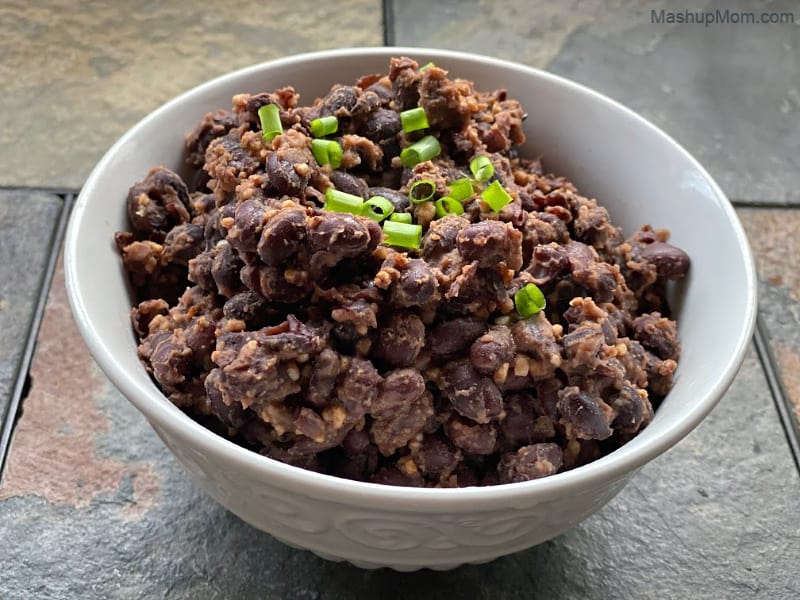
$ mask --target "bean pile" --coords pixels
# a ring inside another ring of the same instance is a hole
[[[301,467],[346,478],[396,485],[450,487],[518,482],[547,476],[588,463],[627,442],[652,420],[654,409],[670,388],[681,349],[665,297],[667,281],[684,277],[690,265],[688,255],[668,243],[668,232],[645,225],[627,238],[596,200],[581,195],[567,179],[544,172],[540,160],[520,156],[525,112],[505,91],[478,92],[470,81],[449,78],[441,67],[394,57],[387,74],[367,75],[350,85],[335,85],[326,96],[305,107],[293,88],[234,96],[232,109],[207,114],[186,140],[187,180],[160,166],[130,188],[126,201],[131,231],[117,232],[115,240],[137,296],[131,315],[141,360],[167,398],[209,427],[262,455]],[[329,188],[364,199],[380,196],[424,232],[418,248],[387,245],[381,223],[363,215],[324,209]],[[450,194],[453,182],[472,177],[468,165],[477,156],[487,156],[494,170],[489,181],[474,182],[474,193],[460,201],[464,211],[437,212],[434,201]],[[341,164],[320,164],[312,150],[311,121],[335,115]],[[435,136],[441,151],[431,159],[405,167],[399,154],[424,136]],[[532,283],[547,297],[545,309],[525,317],[515,308],[514,295]],[[276,105],[282,131],[271,140],[263,134],[259,108]],[[428,126],[418,131],[404,131],[400,113],[421,106]],[[480,193],[496,180],[511,200],[495,211]],[[408,193],[418,181],[430,186],[431,200],[413,202]]]

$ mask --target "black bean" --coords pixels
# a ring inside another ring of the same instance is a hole
[[[375,418],[387,418],[402,411],[425,392],[425,382],[421,374],[413,369],[398,369],[388,373],[380,384],[377,397],[373,402],[370,411]]]
[[[563,456],[561,448],[555,443],[541,443],[523,447],[516,452],[504,455],[497,467],[500,483],[509,483],[527,481],[548,476],[557,472],[563,466]]]
[[[614,432],[608,424],[612,413],[611,409],[599,398],[593,397],[576,386],[568,386],[558,392],[559,399],[556,408],[559,418],[559,423],[565,427],[567,437],[588,440],[592,439],[603,440],[611,436]]]
[[[262,200],[258,198],[251,198],[242,202],[236,206],[234,216],[234,224],[227,236],[229,243],[238,250],[244,252],[255,252],[261,235],[266,208]]]
[[[555,430],[553,422],[548,416],[540,416],[536,400],[529,393],[520,393],[506,397],[504,405],[506,413],[505,418],[499,423],[499,427],[507,446],[511,448],[517,448],[524,445],[546,441],[555,437]]]
[[[155,167],[149,172],[144,180],[133,185],[128,192],[127,201],[127,212],[133,231],[149,235],[152,240],[161,241],[169,230],[176,225],[190,220],[190,201],[188,189],[179,175],[163,167]]]
[[[145,338],[145,343],[149,344],[152,349],[149,360],[153,370],[153,375],[160,384],[167,386],[173,386],[183,383],[192,370],[192,351],[183,341],[176,332],[158,331]]]
[[[393,205],[395,212],[404,212],[410,207],[410,201],[407,196],[393,189],[385,187],[371,187],[368,191],[368,196],[380,196],[386,198]]]
[[[187,163],[194,167],[199,169],[204,165],[205,159],[205,152],[211,140],[226,134],[239,123],[235,115],[223,110],[219,110],[212,113],[207,113],[196,129],[186,139],[185,146],[187,153]]]
[[[205,250],[210,250],[220,241],[226,238],[228,232],[226,228],[222,226],[221,222],[229,217],[234,217],[235,213],[235,206],[232,204],[227,204],[213,210],[210,214],[206,223],[204,232],[205,240]]]
[[[490,455],[495,451],[497,440],[497,431],[491,423],[479,424],[467,419],[455,415],[444,424],[444,431],[453,444],[468,454],[477,455]]]
[[[372,84],[365,88],[365,92],[367,91],[375,93],[378,97],[383,105],[388,105],[391,101],[393,97],[393,93],[391,88],[381,84],[380,81]]]
[[[438,288],[438,282],[430,265],[422,259],[412,259],[402,271],[399,280],[392,290],[391,303],[396,306],[401,307],[422,306],[434,299]]]
[[[617,397],[612,400],[610,404],[617,414],[612,424],[613,428],[620,433],[630,434],[635,433],[650,422],[653,416],[653,410],[645,391],[641,392],[626,382],[622,387]]]
[[[336,390],[337,399],[345,409],[349,422],[360,421],[371,408],[379,393],[379,387],[383,379],[378,373],[370,361],[354,357],[347,372],[343,375],[341,384]]]
[[[570,263],[568,255],[562,246],[554,242],[546,245],[538,245],[533,248],[530,265],[527,271],[533,276],[535,285],[544,285],[554,280],[569,267]]]
[[[437,219],[432,222],[422,241],[423,249],[423,256],[427,259],[436,258],[448,252],[456,247],[458,237],[460,232],[469,225],[469,221],[465,218],[454,215],[450,215]]]
[[[139,336],[143,337],[147,335],[149,331],[149,325],[155,316],[160,315],[166,315],[170,306],[162,299],[149,299],[142,302],[131,311],[131,318],[134,329]]]
[[[216,252],[212,250],[204,252],[189,261],[188,268],[188,280],[195,283],[202,289],[208,292],[216,293],[216,284],[212,275],[212,268]]]
[[[305,210],[298,207],[291,207],[282,209],[269,218],[263,226],[260,239],[257,246],[259,256],[265,265],[275,267],[287,264],[301,249],[307,236],[306,219]]]
[[[218,368],[214,368],[208,375],[205,380],[205,387],[210,403],[212,413],[224,424],[228,427],[239,428],[243,426],[248,420],[248,415],[245,411],[240,403],[234,400],[226,402],[220,390],[222,371]]]
[[[204,229],[201,225],[189,223],[185,223],[172,228],[166,237],[164,244],[164,259],[170,262],[187,265],[189,260],[198,255],[204,248]]]
[[[516,348],[510,329],[506,326],[500,325],[492,328],[473,343],[470,350],[470,359],[475,368],[485,374],[491,374],[503,364],[511,361],[514,356]]]
[[[380,362],[393,367],[409,367],[413,365],[425,343],[425,327],[421,319],[413,313],[399,312],[392,314],[388,320],[380,327],[375,344],[372,349],[372,357]]]
[[[457,237],[458,252],[469,262],[477,261],[480,268],[495,268],[499,262],[504,262],[509,269],[518,270],[522,265],[521,233],[510,225],[498,221],[486,220],[472,224],[460,231]]]
[[[365,200],[369,197],[369,193],[367,185],[363,179],[345,171],[339,170],[335,170],[328,176],[333,184],[335,189],[340,191],[358,196]]]
[[[216,327],[214,322],[203,315],[192,319],[192,320],[183,332],[183,337],[186,344],[191,350],[195,364],[202,366],[206,370],[211,367],[210,356],[215,346],[216,336],[215,337]]]
[[[385,485],[400,486],[420,487],[424,485],[424,481],[419,473],[409,474],[401,471],[397,468],[393,466],[383,466],[369,479],[373,482]]]
[[[218,251],[214,259],[211,269],[211,274],[221,295],[229,298],[234,295],[241,286],[240,275],[240,270],[243,264],[235,250],[226,242],[221,242],[218,246]]]
[[[303,299],[308,291],[306,285],[294,285],[286,281],[283,269],[259,264],[252,265],[246,264],[240,271],[241,282],[250,289],[260,294],[267,300],[276,302],[293,303]]]
[[[340,85],[335,85],[322,100],[319,109],[320,116],[331,115],[339,117],[348,117],[355,108],[358,102],[358,93],[356,88],[352,86]]]
[[[278,324],[285,319],[285,309],[279,305],[270,304],[257,292],[250,290],[244,290],[232,296],[223,306],[224,318],[241,320],[245,322],[249,330],[255,330],[270,325]]]
[[[311,404],[317,407],[324,407],[329,400],[333,391],[338,377],[343,369],[341,358],[337,353],[329,348],[326,348],[318,355],[313,364],[314,368],[310,381],[306,398]]]
[[[687,274],[690,264],[690,258],[684,251],[668,243],[656,241],[648,244],[642,249],[641,256],[649,262],[655,265],[659,277],[664,277],[670,279],[678,279],[682,278]]]
[[[279,158],[279,152],[276,151],[269,154],[266,163],[266,174],[269,185],[269,187],[279,194],[295,197],[302,197],[309,179],[309,175],[301,175],[295,170],[293,162],[284,158]]]
[[[418,468],[428,479],[438,483],[442,479],[446,478],[455,470],[461,459],[461,453],[445,437],[438,435],[426,435],[418,446],[412,449],[412,456]]]
[[[404,404],[400,409],[377,418],[373,412],[373,421],[370,426],[370,440],[377,445],[381,453],[385,456],[389,456],[399,449],[406,446],[420,434],[434,413],[431,395],[427,392],[414,399],[406,395]]]
[[[442,369],[439,376],[439,385],[444,394],[448,397],[455,410],[464,416],[478,423],[486,423],[500,416],[502,412],[502,396],[499,390],[492,380],[479,374],[466,359],[448,363]]]
[[[635,318],[633,325],[634,337],[645,347],[663,359],[672,359],[677,360],[680,350],[680,345],[677,335],[676,325],[674,321],[664,318],[658,313],[648,313]]]
[[[360,134],[376,143],[396,135],[402,128],[400,117],[396,111],[387,109],[380,109],[371,113],[361,127]]]
[[[347,435],[342,442],[342,448],[345,454],[351,457],[356,457],[366,452],[370,444],[368,433],[363,429],[352,429]]]
[[[355,257],[368,250],[373,242],[369,225],[366,220],[360,219],[353,215],[331,212],[311,218],[309,225],[309,239],[312,250],[324,252],[340,257]]]
[[[449,357],[455,355],[468,348],[486,329],[486,322],[458,318],[442,322],[429,333],[429,346],[432,354],[436,357]]]

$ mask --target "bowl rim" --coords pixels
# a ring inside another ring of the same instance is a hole
[[[332,502],[368,504],[379,501],[381,507],[412,511],[422,506],[432,510],[496,506],[499,502],[525,501],[582,492],[626,476],[675,445],[697,426],[716,405],[732,382],[742,363],[754,330],[757,307],[755,264],[745,232],[729,200],[705,168],[672,137],[624,105],[590,88],[549,72],[510,61],[466,52],[422,47],[379,47],[344,48],[302,53],[266,61],[227,73],[196,86],[168,101],[141,119],[111,146],[89,175],[73,207],[65,239],[64,258],[67,294],[78,328],[97,364],[116,387],[158,430],[162,428],[195,448],[218,456],[238,468],[268,476],[276,485],[293,489],[309,496],[321,496]],[[622,113],[674,147],[705,180],[727,216],[744,257],[747,299],[745,321],[724,369],[708,394],[657,437],[630,453],[613,452],[586,465],[552,476],[531,481],[483,487],[449,488],[414,488],[355,481],[305,470],[255,453],[207,429],[182,412],[175,412],[170,402],[154,385],[143,389],[115,360],[89,313],[79,284],[77,250],[80,243],[78,231],[89,198],[94,194],[98,179],[116,154],[149,123],[174,106],[236,78],[256,76],[265,70],[321,59],[381,56],[387,58],[398,55],[442,59],[465,60],[519,72],[571,90]]]

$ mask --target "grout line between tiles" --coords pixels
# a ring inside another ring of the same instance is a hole
[[[35,193],[33,192],[47,193],[64,197],[70,195],[77,196],[79,192],[79,189],[55,186],[54,187],[38,186],[22,186],[0,185],[0,191],[7,191],[26,192]]]
[[[754,338],[755,347],[763,370],[777,411],[798,472],[800,472],[800,431],[796,420],[793,415],[793,408],[779,375],[779,371],[768,338],[767,329],[759,313],[757,317]]]
[[[395,28],[393,7],[392,0],[382,0],[383,37],[383,42],[384,46],[395,46]]]
[[[49,293],[75,194],[70,192],[59,194],[63,201],[57,224],[51,239],[51,245],[47,263],[40,283],[38,296],[30,324],[24,349],[19,363],[7,413],[4,420],[0,425],[0,478],[2,477],[12,435],[17,419],[19,409],[27,387],[29,372],[32,362],[39,330],[49,295]],[[50,190],[30,189],[30,191],[48,191]]]
[[[800,209],[800,203],[796,203],[775,201],[760,201],[737,199],[731,199],[732,205],[736,208],[772,209]]]

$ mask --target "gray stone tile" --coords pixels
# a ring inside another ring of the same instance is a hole
[[[149,2],[122,0],[102,3],[65,0],[32,3],[21,0],[4,0],[0,5],[0,78],[4,87],[0,99],[0,113],[13,116],[0,123],[0,185],[79,188],[96,162],[116,139],[143,116],[172,97],[208,79],[239,68],[284,55],[343,46],[378,45],[382,44],[381,0],[350,0],[346,2],[320,2],[305,0],[261,4],[239,0],[222,3],[209,0]]]
[[[0,284],[0,426],[6,415],[39,293],[44,271],[51,249],[51,242],[63,201],[57,196],[50,194],[0,190]]]
[[[6,560],[0,572],[0,589],[8,600],[35,598],[295,598],[319,600],[345,598],[554,598],[792,598],[800,593],[794,570],[800,558],[800,532],[796,516],[800,510],[800,486],[757,359],[750,353],[730,392],[709,418],[680,445],[642,469],[631,484],[601,512],[565,535],[537,547],[481,566],[463,567],[452,572],[400,574],[387,570],[361,571],[349,565],[326,562],[309,553],[288,548],[241,522],[195,489],[137,412],[116,393],[94,364],[72,324],[59,272],[43,323],[34,368],[34,384],[18,427],[0,492],[0,547]]]
[[[746,230],[756,259],[759,276],[759,310],[767,330],[767,335],[785,392],[794,409],[794,414],[800,428],[800,273],[797,268],[800,263],[800,210],[739,209],[739,214]]]
[[[731,198],[743,201],[800,204],[800,51],[800,9],[792,0],[754,3],[741,0],[730,2],[702,0],[691,5],[692,11],[753,11],[758,19],[763,12],[793,12],[797,24],[672,24],[651,22],[651,10],[679,10],[676,6],[661,0],[645,4],[607,0],[596,2],[568,1],[553,4],[542,0],[511,0],[503,2],[445,0],[432,8],[422,0],[393,1],[396,44],[439,46],[480,52],[542,67],[581,82],[626,104],[671,134],[704,164]]]

